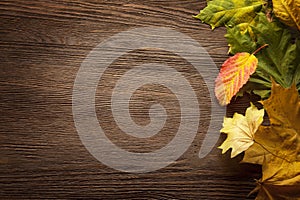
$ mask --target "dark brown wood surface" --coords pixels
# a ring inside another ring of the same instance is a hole
[[[259,178],[259,168],[239,163],[241,157],[230,159],[229,154],[221,155],[221,151],[216,148],[225,137],[221,137],[213,151],[205,158],[199,159],[198,154],[204,133],[200,131],[191,147],[174,163],[157,171],[140,174],[121,172],[103,165],[89,153],[81,142],[75,127],[72,112],[72,93],[74,81],[81,64],[90,51],[100,43],[116,33],[138,27],[157,26],[170,28],[183,33],[198,41],[208,52],[218,67],[227,57],[227,44],[224,38],[225,29],[210,30],[208,26],[193,18],[206,4],[205,0],[152,0],[146,1],[134,0],[109,1],[105,0],[1,0],[0,5],[0,63],[1,67],[0,78],[0,139],[1,144],[0,165],[0,199],[28,199],[49,198],[68,199],[72,198],[97,199],[246,199],[248,194],[255,186],[254,178]],[[108,82],[115,78],[114,73],[129,66],[150,62],[164,62],[181,69],[195,86],[202,84],[193,80],[194,71],[183,61],[168,52],[156,50],[137,50],[124,56],[113,63],[106,77]],[[106,127],[110,139],[119,146],[132,152],[148,152],[162,147],[174,136],[162,133],[145,141],[119,133],[111,120],[110,111],[104,112],[96,112],[101,125]],[[137,123],[143,124],[147,119],[148,103],[143,104],[143,94],[152,95],[154,90],[156,100],[161,100],[174,120],[169,123],[168,133],[176,131],[177,116],[179,111],[176,103],[168,107],[168,101],[173,101],[174,95],[163,88],[146,88],[141,93],[134,96],[139,104],[132,107],[131,111]],[[101,108],[109,103],[110,85],[99,86],[97,90],[96,107]],[[242,100],[228,108],[230,113],[243,110],[247,102]],[[203,130],[207,129],[208,118],[203,117]],[[202,91],[198,92],[205,102],[206,97]],[[99,97],[107,97],[106,101]],[[108,90],[107,94],[100,92]]]

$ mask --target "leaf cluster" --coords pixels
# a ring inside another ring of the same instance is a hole
[[[274,0],[270,1],[260,0],[210,0],[205,8],[195,17],[208,24],[214,29],[221,26],[225,26],[227,31],[225,37],[228,41],[229,53],[234,55],[225,61],[216,80],[215,94],[221,105],[228,105],[234,95],[241,95],[245,92],[258,94],[262,99],[263,109],[259,110],[252,104],[247,110],[245,116],[236,113],[232,118],[224,118],[222,132],[228,135],[221,147],[223,153],[232,148],[230,157],[234,157],[240,153],[245,151],[243,162],[262,165],[262,178],[257,181],[257,186],[253,192],[258,192],[257,199],[300,199],[300,100],[299,96],[300,88],[300,0]],[[268,114],[270,121],[270,126],[262,126],[264,111]]]
[[[270,98],[261,102],[264,108],[259,110],[252,104],[246,111],[245,116],[237,113],[231,118],[224,117],[223,127],[220,132],[227,134],[227,138],[220,147],[223,154],[231,148],[231,159],[244,151],[245,153],[242,162],[262,165],[262,178],[257,181],[257,186],[252,192],[258,192],[257,199],[300,199],[300,126],[299,122],[300,116],[300,99],[295,84],[288,88],[284,88],[273,81],[272,86],[271,94]],[[268,114],[270,122],[268,126],[262,125],[264,112]]]
[[[229,53],[233,55],[242,52],[252,53],[258,48],[266,44],[269,46],[257,53],[258,64],[255,72],[250,78],[246,85],[241,85],[242,88],[237,95],[243,95],[244,92],[259,94],[264,100],[270,96],[271,86],[271,78],[287,89],[295,82],[298,90],[300,93],[300,36],[299,31],[291,30],[294,28],[289,28],[280,21],[287,22],[281,18],[276,16],[285,16],[285,18],[291,20],[288,24],[300,28],[300,0],[273,0],[273,5],[268,4],[268,2],[263,0],[210,0],[207,5],[195,18],[200,19],[201,21],[211,25],[212,29],[222,26],[226,26],[227,32],[225,36],[228,42],[229,49]],[[279,5],[285,6],[286,10],[279,9]],[[274,11],[270,10],[274,4]]]

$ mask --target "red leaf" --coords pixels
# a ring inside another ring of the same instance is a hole
[[[233,96],[237,94],[237,93],[248,80],[250,77],[250,75],[254,73],[256,69],[258,61],[254,54],[250,54],[245,52],[241,53],[238,53],[232,57],[231,57],[224,62],[222,66],[219,74],[215,82],[215,94],[221,105],[225,105],[229,104]]]

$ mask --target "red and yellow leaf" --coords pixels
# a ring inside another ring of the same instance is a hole
[[[233,96],[237,94],[237,93],[248,80],[250,77],[250,75],[254,73],[256,69],[258,61],[254,54],[250,54],[245,52],[241,53],[238,53],[232,57],[231,57],[224,62],[222,66],[219,74],[215,82],[215,94],[221,105],[225,105],[229,104]]]

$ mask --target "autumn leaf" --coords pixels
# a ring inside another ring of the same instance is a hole
[[[231,154],[231,158],[248,149],[254,142],[254,134],[257,130],[259,126],[263,121],[264,111],[263,109],[259,110],[251,103],[251,105],[246,111],[245,116],[237,113],[234,114],[233,118],[224,117],[223,127],[220,132],[227,134],[227,138],[219,148],[222,149],[223,154],[231,148],[232,148]]]
[[[254,138],[255,144],[245,152],[243,162],[247,162],[257,164],[263,164],[264,160],[269,158],[271,156],[276,156],[289,162],[300,161],[300,99],[295,84],[290,88],[284,88],[274,82],[273,81],[272,92],[270,98],[262,102],[263,105],[269,117],[270,121],[270,126],[260,126],[255,134]]]
[[[207,6],[195,17],[208,24],[211,25],[212,29],[220,26],[227,25],[232,26],[240,24],[244,28],[248,26],[247,24],[251,23],[256,15],[256,12],[261,11],[262,7],[265,2],[264,0],[254,0],[250,1],[246,0],[211,0],[213,1],[208,1]]]
[[[272,0],[273,6],[273,10],[275,14],[275,16],[279,18],[281,21],[290,26],[292,26],[297,27],[300,31],[300,1],[298,0]]]
[[[224,62],[222,66],[219,74],[215,82],[215,94],[221,105],[226,105],[230,103],[232,97],[237,94],[237,93],[248,80],[250,77],[250,75],[254,73],[256,69],[258,61],[254,54],[259,51],[267,45],[265,44],[256,50],[254,53],[250,54],[246,52],[238,53],[232,57],[231,57]]]

